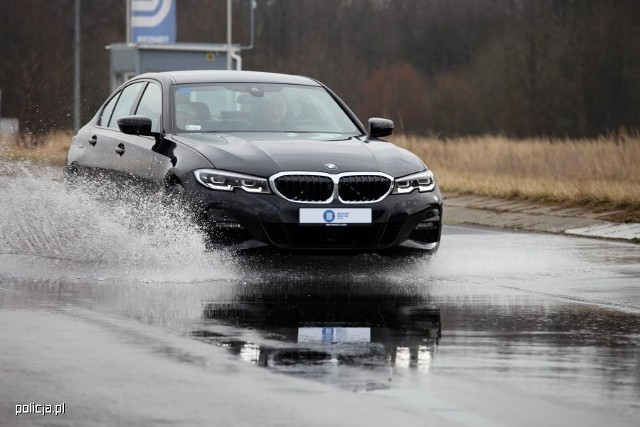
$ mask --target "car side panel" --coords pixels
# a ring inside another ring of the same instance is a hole
[[[112,176],[111,171],[112,157],[114,152],[115,142],[111,134],[111,130],[104,128],[100,128],[92,125],[88,125],[75,137],[73,155],[68,160],[82,175],[94,178],[108,176]]]
[[[144,136],[130,135],[118,132],[115,142],[113,161],[111,166],[116,176],[123,181],[130,181],[134,184],[158,189],[153,181],[152,168],[152,163],[154,155],[153,148],[156,143],[155,138]]]

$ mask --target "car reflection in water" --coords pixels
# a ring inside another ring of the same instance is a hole
[[[278,293],[239,296],[234,302],[206,302],[204,309],[205,324],[224,325],[233,331],[239,328],[252,333],[249,339],[242,332],[220,333],[219,329],[207,327],[192,331],[192,335],[199,339],[225,347],[245,361],[277,371],[336,384],[350,389],[369,390],[389,387],[393,377],[409,370],[428,371],[441,335],[440,310],[431,305],[425,296],[382,294],[378,295],[306,294],[302,291],[293,295]]]

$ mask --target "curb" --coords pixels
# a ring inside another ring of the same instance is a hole
[[[477,225],[518,230],[541,232],[587,237],[619,240],[636,243],[640,243],[640,223],[617,223],[601,219],[611,213],[597,213],[579,208],[570,208],[548,205],[539,205],[529,202],[514,201],[477,196],[461,195],[453,193],[444,194],[444,224],[458,224]]]

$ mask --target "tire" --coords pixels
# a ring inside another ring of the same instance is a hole
[[[163,200],[164,204],[174,206],[178,206],[183,205],[185,199],[184,194],[185,190],[183,186],[178,182],[173,182],[167,184],[164,189]]]
[[[77,188],[79,178],[78,174],[78,170],[74,166],[65,164],[63,168],[62,177],[62,183],[65,188],[69,189],[73,189]]]

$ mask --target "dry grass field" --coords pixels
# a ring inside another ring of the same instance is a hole
[[[614,138],[602,138],[590,140],[531,139],[523,140],[512,140],[501,137],[484,137],[462,138],[443,141],[435,138],[400,136],[393,138],[393,142],[419,155],[434,172],[443,191],[563,204],[569,206],[584,206],[597,211],[619,211],[613,219],[627,221],[640,221],[640,136],[622,136]]]
[[[640,221],[640,136],[622,136],[589,140],[532,139],[522,140],[512,140],[501,137],[479,137],[444,140],[400,135],[391,138],[392,142],[419,155],[434,172],[443,191],[560,204],[568,206],[583,206],[596,211],[619,211],[612,219],[627,221]],[[0,158],[23,159],[57,165],[63,164],[71,137],[69,133],[59,132],[43,137],[40,145],[34,148],[22,139],[0,138]]]
[[[19,137],[0,137],[0,158],[16,160],[27,160],[35,162],[41,162],[62,167],[72,138],[71,133],[61,132],[54,132],[40,138],[36,147],[30,139]]]

